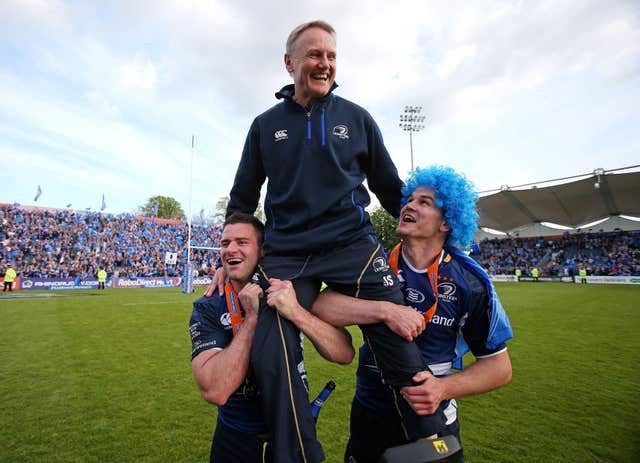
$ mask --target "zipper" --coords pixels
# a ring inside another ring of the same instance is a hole
[[[325,111],[323,106],[321,116],[321,137],[322,143],[321,141],[322,146],[325,146],[326,142],[325,135]]]
[[[311,140],[312,135],[312,131],[311,118],[314,105],[313,104],[309,110],[303,107],[303,109],[305,112],[307,120],[307,140]],[[325,110],[323,106],[321,116],[321,145],[324,146],[326,145],[325,122]]]

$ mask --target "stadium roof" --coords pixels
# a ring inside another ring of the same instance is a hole
[[[591,175],[581,180],[545,187],[534,185],[526,189],[512,189],[505,186],[497,193],[481,197],[478,203],[479,226],[505,232],[509,232],[528,226],[545,222],[576,228],[597,220],[619,215],[626,215],[640,217],[640,172],[618,173],[596,169]]]

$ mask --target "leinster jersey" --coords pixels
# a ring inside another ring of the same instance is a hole
[[[489,331],[489,301],[487,292],[482,282],[459,263],[457,257],[443,251],[441,255],[437,275],[437,295],[433,290],[426,270],[413,268],[401,254],[398,260],[398,276],[406,305],[413,307],[417,311],[424,314],[437,302],[436,309],[425,330],[415,340],[425,361],[435,376],[444,376],[450,374],[453,360],[457,357],[456,347],[459,336],[463,336],[472,353],[478,358],[492,355],[505,349],[505,344],[501,344],[495,349],[487,349],[486,344]],[[365,407],[382,414],[393,414],[393,399],[389,388],[383,384],[368,346],[364,344],[360,349],[357,379],[356,399]],[[446,412],[449,424],[456,419],[454,400],[447,404]]]
[[[202,297],[195,301],[189,327],[192,345],[192,359],[205,350],[214,349],[222,350],[233,341],[233,335],[230,317],[224,296],[220,296],[217,291],[210,297]],[[264,420],[257,388],[249,377],[229,398],[225,405],[218,407],[218,417],[226,425],[241,432],[252,434],[267,433],[267,427]],[[244,318],[244,311],[241,312]]]

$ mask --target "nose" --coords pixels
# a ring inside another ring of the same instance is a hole
[[[236,251],[238,246],[237,245],[234,241],[232,241],[227,245],[226,252],[228,253],[232,253]]]
[[[325,52],[321,57],[318,63],[319,67],[326,69],[330,67],[330,62],[327,54]]]

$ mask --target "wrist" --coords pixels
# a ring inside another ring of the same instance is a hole
[[[391,304],[386,301],[378,301],[377,308],[375,315],[377,320],[375,321],[387,324],[391,319]]]

